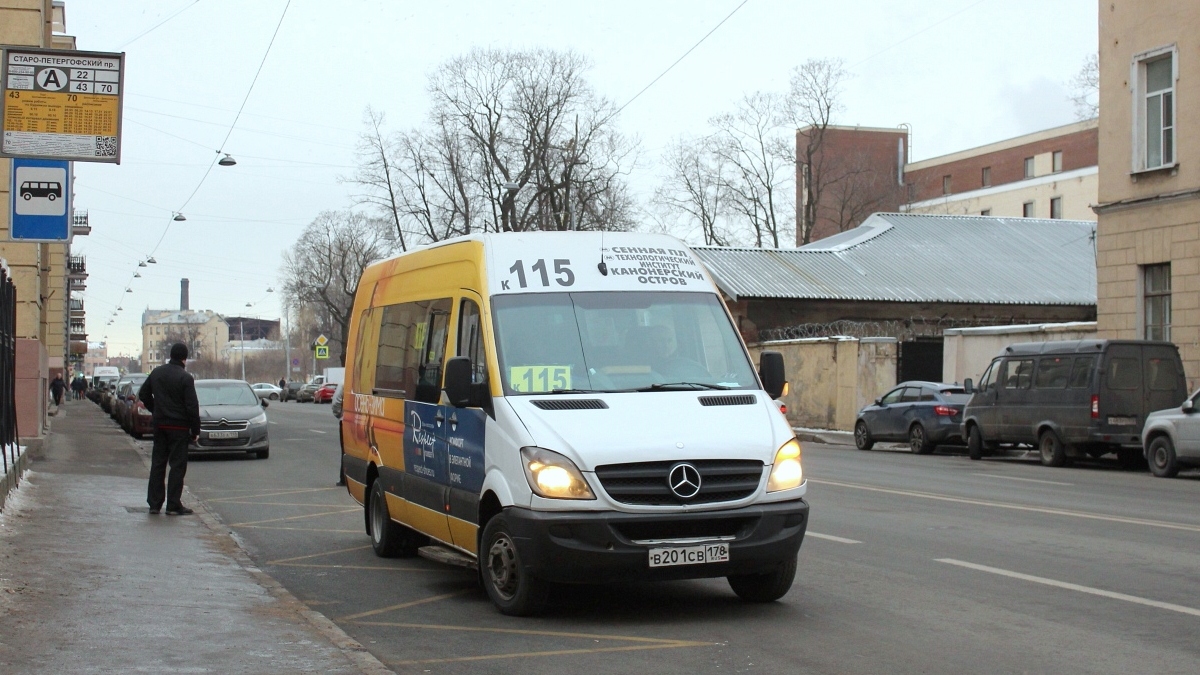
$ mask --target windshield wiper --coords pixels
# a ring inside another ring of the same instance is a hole
[[[699,389],[710,390],[729,390],[733,388],[725,385],[697,382],[676,382],[672,383],[658,383],[646,387],[635,390],[641,392],[681,389],[688,390],[695,390]]]
[[[555,394],[584,394],[607,393],[613,393],[613,390],[587,389],[578,389],[573,388],[569,389],[553,389],[546,393]]]

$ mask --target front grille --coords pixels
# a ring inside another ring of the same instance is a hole
[[[647,462],[598,466],[595,472],[605,490],[612,499],[625,504],[636,505],[661,505],[704,504],[737,500],[750,496],[757,488],[762,477],[763,463],[755,460],[688,460],[699,471],[701,479],[700,492],[694,497],[687,500],[680,499],[670,489],[668,483],[668,473],[679,461]]]
[[[248,426],[247,420],[236,420],[234,421],[201,421],[201,428],[205,430],[236,431],[245,430]]]
[[[251,442],[249,438],[215,439],[201,437],[197,443],[202,447],[238,447],[247,445]]]
[[[717,395],[715,396],[703,396],[699,397],[699,402],[704,406],[720,406],[743,405],[751,405],[755,404],[757,399],[754,395]]]
[[[723,538],[744,536],[750,528],[754,526],[758,518],[754,517],[739,517],[737,518],[709,518],[685,520],[655,521],[634,521],[616,522],[611,525],[620,535],[631,541],[642,541],[653,540]]]
[[[544,410],[568,410],[591,409],[608,409],[607,405],[603,400],[595,399],[540,399],[530,401],[535,406]]]

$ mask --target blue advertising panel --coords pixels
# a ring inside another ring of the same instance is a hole
[[[441,406],[413,401],[405,401],[405,418],[404,447],[406,473],[422,478],[441,485],[448,485],[446,444],[444,431],[437,419]]]
[[[445,411],[449,425],[446,434],[448,456],[449,486],[478,495],[482,487],[484,479],[484,448],[486,413],[479,409],[457,409],[446,406]]]
[[[64,242],[69,240],[71,223],[71,172],[70,161],[14,158],[12,162],[10,194],[10,238],[15,241],[44,242]]]

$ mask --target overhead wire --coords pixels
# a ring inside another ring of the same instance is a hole
[[[134,37],[118,46],[117,50],[125,49],[124,48],[172,20],[184,12],[198,4],[200,0],[194,0],[194,1],[175,12],[162,21],[145,30]]]

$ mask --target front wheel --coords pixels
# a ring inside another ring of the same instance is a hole
[[[393,521],[390,517],[382,481],[378,479],[372,483],[368,505],[369,523],[373,549],[377,556],[386,558],[410,556],[415,553],[417,545],[415,534],[405,527]]]
[[[909,443],[910,449],[913,454],[928,454],[933,451],[933,447],[930,443],[923,427],[919,424],[914,424],[909,432]]]
[[[1042,464],[1046,466],[1055,467],[1060,467],[1066,465],[1066,453],[1065,446],[1053,430],[1048,429],[1043,431],[1039,438],[1039,450]]]
[[[791,589],[797,569],[797,558],[794,557],[772,572],[761,574],[735,575],[726,577],[732,589],[742,600],[761,603],[772,602],[784,596]]]
[[[981,460],[984,450],[984,442],[980,431],[978,425],[972,424],[968,430],[968,452],[970,460]]]
[[[520,555],[504,514],[500,513],[489,520],[484,530],[480,551],[482,555],[480,566],[483,585],[489,597],[501,613],[513,616],[529,616],[539,612],[545,607],[549,589],[549,583],[530,576],[522,564]]]
[[[864,420],[859,420],[855,426],[854,433],[854,438],[856,447],[861,450],[870,450],[874,444],[873,438],[867,425]]]
[[[1151,472],[1157,477],[1170,478],[1178,475],[1179,469],[1175,450],[1169,437],[1161,436],[1151,442],[1147,458]]]

